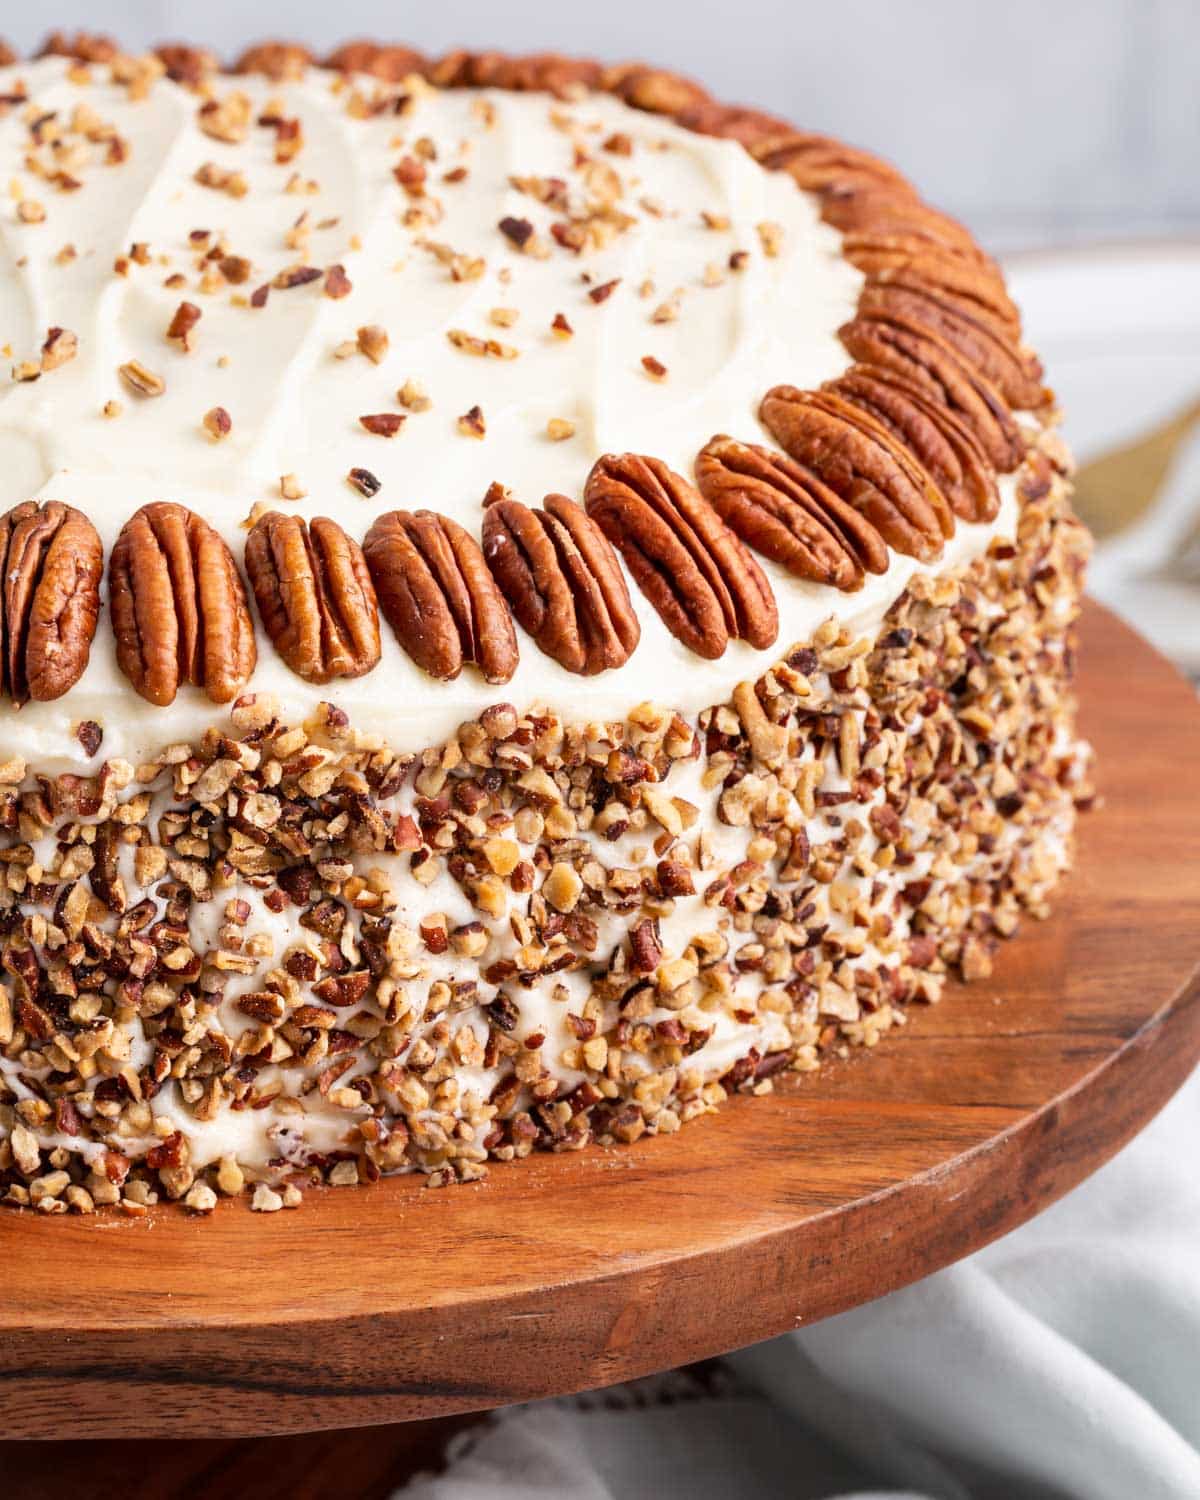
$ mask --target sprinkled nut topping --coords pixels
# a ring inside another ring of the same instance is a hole
[[[486,339],[470,334],[462,329],[448,329],[447,338],[451,345],[465,353],[481,357],[491,357],[503,359],[515,359],[519,352],[516,348],[491,338]]]
[[[657,324],[671,323],[679,319],[682,293],[677,291],[669,298],[657,306],[651,315],[650,321]]]
[[[208,99],[199,108],[197,117],[199,126],[204,133],[225,143],[236,144],[245,141],[253,111],[252,101],[245,93],[235,91],[226,95],[224,99]]]
[[[128,388],[137,395],[144,397],[160,397],[166,389],[165,381],[159,376],[148,369],[141,361],[134,359],[127,362],[118,367],[118,372]]]
[[[457,426],[460,433],[466,436],[482,440],[486,433],[484,414],[479,406],[475,405],[457,419]]]
[[[167,340],[184,352],[190,352],[193,346],[191,336],[201,317],[201,309],[191,302],[183,301],[179,305],[168,327],[166,335]]]
[[[48,373],[75,358],[78,351],[78,340],[75,334],[60,327],[51,327],[43,344],[41,354],[41,369],[43,373]]]
[[[329,267],[325,274],[324,292],[327,297],[338,301],[348,295],[352,289],[352,284],[342,265],[334,264]]]
[[[358,350],[377,365],[382,363],[388,351],[389,339],[386,330],[378,325],[366,325],[359,328],[356,335]]]
[[[281,498],[288,500],[297,500],[303,498],[307,495],[307,491],[294,473],[288,473],[281,476],[279,483]]]
[[[563,418],[553,417],[548,420],[546,430],[548,438],[552,441],[561,441],[569,439],[575,434],[576,426],[573,421]]]
[[[223,168],[212,162],[206,162],[197,169],[193,179],[200,185],[213,190],[223,192],[235,199],[244,198],[249,192],[249,184],[244,174],[238,170]]]
[[[395,413],[381,413],[360,416],[359,421],[362,427],[371,434],[387,438],[393,438],[401,429],[406,420],[406,415]]]
[[[645,372],[653,381],[664,381],[669,373],[667,367],[653,355],[644,355],[640,361]]]
[[[400,405],[412,412],[422,412],[428,410],[432,404],[425,388],[420,381],[410,378],[397,390],[397,399]]]
[[[23,223],[32,225],[43,222],[46,217],[45,207],[36,200],[22,199],[17,205],[17,217]]]
[[[218,441],[228,436],[232,429],[232,423],[230,415],[224,407],[216,406],[207,411],[203,418],[203,426],[214,441]]]
[[[530,241],[534,234],[534,226],[529,220],[510,216],[506,216],[499,221],[498,227],[504,236],[518,249],[524,249]]]
[[[756,226],[762,248],[765,255],[770,258],[776,258],[780,253],[783,241],[783,227],[777,223],[772,221],[763,221]]]
[[[382,482],[370,471],[361,467],[353,467],[349,472],[347,476],[348,483],[366,498],[372,498],[382,490]]]

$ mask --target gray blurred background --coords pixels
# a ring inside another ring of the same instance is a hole
[[[109,30],[128,46],[184,38],[235,53],[248,40],[280,35],[325,47],[358,34],[409,42],[435,53],[459,45],[573,51],[610,59],[643,58],[693,73],[722,98],[777,110],[805,127],[828,130],[894,157],[935,202],[966,219],[993,249],[1007,250],[1104,238],[1200,233],[1200,5],[1194,0],[850,0],[745,0],[717,5],[694,0],[603,0],[602,4],[509,0],[503,4],[441,3],[402,7],[382,0],[259,0],[110,0],[106,3],[54,0],[54,4],[2,7],[0,28],[21,51],[37,43],[50,22]]]

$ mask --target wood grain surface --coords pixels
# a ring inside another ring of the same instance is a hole
[[[1200,1054],[1200,704],[1176,672],[1115,618],[1089,606],[1081,655],[1085,729],[1099,753],[1102,805],[1081,819],[1079,861],[1047,923],[1026,925],[987,983],[957,987],[880,1046],[769,1098],[740,1098],[676,1136],[494,1168],[484,1183],[431,1192],[409,1177],[368,1189],[309,1193],[301,1210],[264,1217],[227,1202],[206,1222],[167,1207],[142,1221],[0,1213],[0,1434],[9,1438],[160,1437],[278,1433],[430,1417],[598,1386],[726,1351],[854,1306],[929,1273],[1022,1223],[1098,1167],[1158,1111]]]

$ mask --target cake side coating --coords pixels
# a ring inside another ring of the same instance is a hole
[[[670,1131],[735,1090],[768,1088],[832,1050],[873,1043],[947,974],[976,975],[1068,864],[1075,802],[1087,799],[1083,755],[1074,735],[1071,638],[1088,542],[1070,512],[1065,461],[1038,368],[992,264],[961,229],[925,207],[889,167],[754,113],[727,109],[653,69],[455,56],[421,66],[457,95],[427,94],[398,49],[365,49],[339,59],[387,81],[319,86],[367,120],[409,98],[491,132],[510,104],[486,90],[531,91],[511,119],[593,157],[674,159],[687,132],[713,133],[728,216],[691,189],[706,235],[754,225],[757,282],[738,250],[694,288],[737,330],[732,378],[707,374],[704,335],[677,345],[696,397],[658,407],[636,393],[610,437],[603,403],[632,373],[647,392],[670,390],[673,372],[640,359],[641,324],[603,324],[585,443],[560,481],[546,477],[578,437],[544,434],[492,452],[518,471],[515,498],[494,485],[480,527],[478,433],[455,432],[472,457],[449,481],[436,464],[447,439],[410,445],[442,520],[402,523],[406,462],[311,526],[259,520],[239,582],[241,484],[277,466],[269,423],[240,458],[213,460],[214,488],[178,484],[119,446],[112,462],[67,463],[44,437],[55,482],[36,496],[77,504],[100,527],[116,634],[61,696],[7,714],[5,969],[0,1003],[0,1168],[10,1202],[142,1212],[162,1194],[210,1209],[218,1193],[254,1182],[263,1209],[295,1202],[299,1186],[419,1169],[434,1184],[478,1176],[487,1160]],[[189,686],[136,604],[160,578],[147,558],[227,556],[218,599],[223,645],[194,658]],[[435,591],[433,640],[417,641],[397,599],[396,557],[453,548],[477,612],[487,597],[494,624],[471,637]],[[481,330],[430,321],[446,358],[533,371],[512,408],[542,416],[540,351],[470,302]],[[423,235],[436,146],[389,140],[407,226]],[[195,53],[163,49],[175,81],[240,130],[228,85]],[[101,67],[121,90],[154,94],[154,64],[99,54],[61,71],[61,87],[84,88]],[[633,260],[611,278],[568,261],[589,312],[611,312],[621,284],[656,241],[627,226]],[[347,255],[249,316],[306,290],[340,311],[343,281],[366,285]],[[788,347],[789,298],[805,266],[832,300]],[[302,114],[260,98],[278,167],[288,167]],[[209,304],[198,318],[176,311],[164,333],[192,379]],[[310,447],[322,494],[295,504],[300,518],[327,506],[345,440]],[[306,61],[295,48],[262,49],[244,61],[303,91]],[[296,558],[331,580],[322,615],[287,595]],[[345,354],[372,380],[383,322],[363,323]],[[278,320],[317,347],[331,328],[327,305]],[[258,651],[245,689],[225,719],[198,689],[245,687],[245,629]],[[37,385],[48,387],[73,365],[48,334]],[[125,540],[139,503],[185,500]],[[139,713],[101,723],[91,705],[118,692]],[[524,259],[539,224],[496,222]],[[195,440],[219,450],[231,439],[212,408]],[[306,411],[291,385],[267,404],[286,422]],[[4,421],[12,432],[37,431],[38,404]],[[421,684],[398,711],[380,686]],[[674,116],[648,138],[638,111]],[[163,300],[138,292],[150,328]]]

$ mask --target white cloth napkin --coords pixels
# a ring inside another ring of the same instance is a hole
[[[403,1491],[404,1500],[631,1500],[678,1496],[698,1500],[751,1496],[758,1500],[1082,1500],[1198,1500],[1200,1487],[1200,1083],[1198,1073],[1150,1127],[1116,1159],[1044,1215],[975,1256],[888,1298],[730,1357],[716,1389],[683,1373],[585,1397],[513,1408],[457,1440],[443,1476],[417,1479]]]

